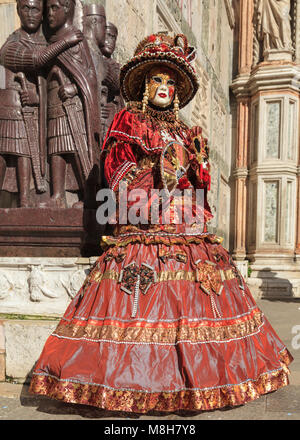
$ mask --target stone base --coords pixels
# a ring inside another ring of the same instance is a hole
[[[5,377],[6,373],[5,372],[6,368],[5,363],[6,365],[5,352],[5,342],[4,325],[3,321],[0,321],[0,382],[5,381]]]
[[[248,278],[247,283],[255,299],[263,298],[266,299],[277,299],[300,298],[300,268],[298,264],[283,265],[267,267],[265,266],[251,265],[252,272],[250,278]]]
[[[72,299],[77,294],[97,256],[89,258],[38,258],[4,257],[0,258],[0,382],[8,379],[21,383],[28,382],[31,376],[31,372],[42,350],[47,338],[56,327],[58,322]]]
[[[67,209],[37,208],[20,208],[16,209],[0,209],[0,255],[11,257],[74,257],[79,255],[86,256],[98,255],[101,251],[99,246],[100,238],[103,233],[103,226],[99,225],[96,220],[96,209],[77,209],[71,208]]]
[[[246,282],[248,279],[248,270],[249,264],[248,260],[243,260],[245,261],[235,261],[235,263],[238,269],[245,280]]]
[[[269,49],[271,50],[266,50],[264,53],[264,61],[279,61],[277,60],[284,61],[292,61],[293,57],[293,53],[291,50],[285,49],[280,50],[274,49],[275,50]]]
[[[3,371],[0,381],[11,380],[18,383],[29,383],[34,366],[40,355],[47,339],[57,326],[58,321],[7,320],[3,320],[0,328],[5,337],[5,351],[2,368]],[[0,355],[0,369],[1,367],[1,353]]]
[[[77,293],[81,287],[92,265],[97,258],[97,256],[89,258],[19,258],[8,257],[0,258],[0,314],[7,314],[51,316],[61,316],[72,299]]]

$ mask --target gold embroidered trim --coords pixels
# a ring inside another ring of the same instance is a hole
[[[186,263],[188,258],[186,252],[178,250],[172,251],[166,251],[163,249],[159,249],[159,257],[165,264],[169,259],[173,259],[179,262]]]
[[[131,243],[156,244],[163,244],[169,246],[176,244],[188,244],[193,243],[197,244],[201,243],[206,240],[212,243],[220,244],[224,239],[218,236],[208,233],[201,236],[191,235],[193,236],[176,234],[172,235],[168,234],[163,234],[159,235],[159,227],[157,227],[156,234],[151,232],[148,234],[142,234],[135,231],[132,232],[132,235],[129,235],[130,231],[126,231],[128,232],[122,236],[112,237],[114,236],[102,236],[100,246],[105,250],[111,246],[124,247]]]
[[[98,272],[93,273],[91,277],[89,279],[90,282],[99,282],[99,283],[103,280],[107,279],[111,280],[118,281],[119,275],[119,273],[115,271],[105,271],[104,273]]]
[[[92,323],[87,324],[83,326],[82,322],[65,324],[66,323],[60,323],[53,334],[55,336],[80,339],[115,341],[126,343],[171,344],[175,344],[184,341],[195,343],[198,342],[219,342],[242,338],[246,337],[258,331],[263,324],[263,314],[259,311],[254,314],[251,318],[246,320],[238,319],[236,323],[229,325],[225,323],[217,326],[205,325],[201,321],[196,323],[182,324],[178,327],[164,327],[150,328],[142,327],[140,323],[130,324],[130,326],[123,326],[114,322],[114,325],[107,325]]]
[[[188,272],[183,270],[177,271],[163,271],[157,273],[157,282],[172,281],[177,281],[182,280],[195,282],[198,278],[197,271]],[[95,271],[91,272],[90,276],[87,278],[88,282],[100,282],[105,279],[113,280],[118,282],[119,277],[119,273],[116,271],[106,271],[103,273]],[[221,271],[224,277],[224,280],[231,280],[235,278],[234,271],[230,269],[225,271]]]
[[[224,407],[241,405],[254,400],[265,394],[276,390],[289,384],[289,371],[284,359],[289,355],[282,352],[282,368],[274,371],[264,373],[255,380],[251,378],[240,384],[219,386],[214,388],[200,389],[187,389],[171,392],[151,392],[128,390],[120,390],[96,384],[75,383],[69,380],[58,379],[52,376],[33,373],[29,391],[34,394],[43,395],[70,403],[90,405],[112,411],[120,411],[136,413],[146,413],[153,410],[170,412],[179,410],[194,411],[214,410]]]

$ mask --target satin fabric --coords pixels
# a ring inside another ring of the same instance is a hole
[[[293,358],[255,302],[246,284],[229,254],[215,235],[204,232],[198,234],[188,233],[182,225],[150,225],[145,230],[133,225],[122,226],[115,237],[103,237],[104,253],[99,257],[78,293],[71,302],[55,331],[49,337],[34,370],[29,391],[70,402],[91,405],[107,409],[143,413],[153,410],[169,411],[184,410],[207,410],[243,404],[288,384],[288,365]],[[152,120],[143,115],[131,113],[126,110],[117,115],[106,140],[106,174],[110,182],[116,170],[128,160],[136,165],[122,174],[131,187],[139,187],[141,182],[150,187],[154,185],[157,168],[156,155],[158,150],[163,148],[163,136],[154,126]],[[156,165],[144,168],[136,166],[148,152]],[[191,181],[208,188],[209,179],[200,180],[200,164]],[[189,133],[182,133],[183,140],[190,138]],[[207,216],[211,212],[206,199]],[[136,134],[140,141],[129,139]],[[127,134],[115,134],[127,130]]]
[[[100,257],[90,275],[89,281],[72,301],[58,327],[49,338],[34,372],[34,377],[50,376],[63,383],[93,385],[107,390],[137,391],[143,396],[147,393],[160,393],[154,406],[142,408],[142,412],[156,409],[163,393],[174,393],[194,391],[227,389],[230,397],[230,387],[256,381],[262,376],[276,372],[287,374],[281,355],[286,348],[255,303],[246,285],[245,292],[240,288],[238,279],[234,278],[223,283],[224,289],[220,296],[203,292],[201,285],[186,275],[196,270],[195,260],[215,260],[213,254],[223,255],[225,261],[218,266],[231,269],[229,256],[221,245],[210,243],[204,240],[202,244],[174,245],[172,249],[175,255],[179,250],[187,256],[187,262],[180,262],[170,258],[165,264],[160,257],[162,253],[170,251],[170,247],[162,244],[150,245],[135,243],[127,245],[125,259],[117,264],[115,259],[104,261],[108,251]],[[145,261],[159,274],[164,274],[158,282],[152,284],[147,293],[139,296],[137,316],[131,319],[134,297],[121,290],[122,285],[114,275],[133,261],[138,267]],[[138,411],[135,401],[112,408],[117,410]],[[68,401],[68,393],[53,394],[53,383],[45,394]],[[102,392],[101,399],[92,403],[105,409],[109,406]],[[215,296],[215,302],[221,318],[216,317],[212,308],[211,295]],[[189,399],[189,405],[183,409],[198,409],[193,404],[193,399]],[[79,401],[91,405],[91,400]],[[178,274],[170,278],[169,273]],[[245,401],[252,400],[250,394]],[[283,380],[278,387],[287,383]],[[97,274],[107,274],[97,278]],[[176,410],[172,407],[165,410]]]

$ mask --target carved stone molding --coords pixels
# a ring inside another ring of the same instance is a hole
[[[199,79],[200,86],[195,98],[192,112],[191,116],[192,124],[194,125],[198,125],[202,127],[204,136],[209,137],[210,129],[210,106],[211,86],[210,79],[208,75],[203,68],[199,60],[196,60],[195,64],[195,68]]]
[[[156,8],[157,14],[157,19],[158,21],[156,27],[157,27],[157,31],[163,31],[167,30],[171,32],[180,33],[181,31],[180,27],[172,14],[170,10],[167,6],[165,1],[161,0],[157,0],[157,4]]]
[[[249,172],[247,168],[237,168],[233,171],[232,176],[233,178],[238,179],[247,179]]]
[[[240,75],[233,81],[231,86],[234,94],[238,98],[244,98],[248,96],[253,96],[257,93],[263,91],[280,91],[285,89],[294,91],[298,93],[300,84],[300,66],[296,66],[291,63],[286,63],[278,62],[276,63],[263,63],[258,66],[248,75]]]
[[[70,258],[6,258],[2,257],[0,260],[0,305],[2,313],[8,313],[34,315],[55,316],[59,316],[63,314],[70,301],[77,294],[83,283],[93,263],[89,258],[84,259]]]

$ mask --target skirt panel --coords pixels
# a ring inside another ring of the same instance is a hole
[[[34,371],[30,388],[32,392],[45,395],[70,402],[94,405],[101,408],[144,413],[151,410],[170,411],[183,410],[206,410],[242,404],[288,384],[288,366],[292,357],[263,314],[257,306],[249,290],[226,250],[219,244],[204,240],[199,243],[174,244],[170,246],[163,244],[128,243],[125,247],[111,247],[98,259],[77,295],[71,302],[59,324],[47,341]]]

